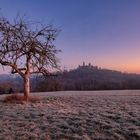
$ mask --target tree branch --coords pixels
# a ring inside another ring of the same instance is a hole
[[[24,78],[24,74],[21,70],[17,68],[17,66],[9,62],[4,61],[0,61],[0,65],[1,64],[5,66],[9,66],[13,68],[14,69],[16,69],[14,70]]]

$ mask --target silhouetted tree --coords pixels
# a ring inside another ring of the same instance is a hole
[[[5,18],[1,17],[3,18],[0,18],[0,64],[4,66],[8,66],[11,67],[11,72],[13,73],[17,73],[24,79],[24,83],[25,87],[24,96],[26,97],[27,101],[30,93],[30,74],[35,73],[40,73],[45,74],[43,75],[49,74],[49,69],[52,68],[58,68],[57,62],[56,55],[60,50],[56,49],[53,43],[58,33],[58,30],[56,29],[51,25],[44,26],[40,25],[28,24],[27,23],[23,18],[18,18],[12,22],[11,22]]]
[[[49,78],[45,79],[47,78],[38,79],[36,82],[35,87],[35,91],[40,92],[53,91],[57,91],[62,90],[62,87],[59,81],[54,78],[50,77]]]

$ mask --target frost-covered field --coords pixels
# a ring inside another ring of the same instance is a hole
[[[101,91],[103,92],[95,91],[74,91],[70,92],[66,92],[38,93],[34,94],[41,97],[41,101],[37,103],[11,104],[5,103],[0,102],[0,140],[50,140],[57,140],[61,139],[66,140],[120,140],[140,140],[140,91]],[[0,99],[2,100],[3,96],[1,96]]]

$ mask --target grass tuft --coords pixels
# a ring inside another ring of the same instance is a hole
[[[31,103],[39,102],[40,101],[39,97],[34,96],[30,96],[28,99],[28,101],[25,96],[18,94],[12,94],[14,95],[9,95],[4,98],[3,102],[6,103],[22,103],[20,104],[27,102],[33,102]]]

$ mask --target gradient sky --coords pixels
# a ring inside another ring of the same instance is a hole
[[[58,56],[60,59],[62,68],[66,67],[68,69],[76,67],[78,64],[82,64],[83,61],[92,63],[93,65],[97,65],[101,67],[106,68],[123,71],[140,73],[140,0],[0,0],[0,15],[4,16],[10,19],[15,18],[18,12],[21,15],[26,15],[27,18],[32,21],[38,21],[44,23],[44,24],[51,23],[58,27],[62,30],[57,39],[55,43],[58,49],[60,49],[63,51]]]

